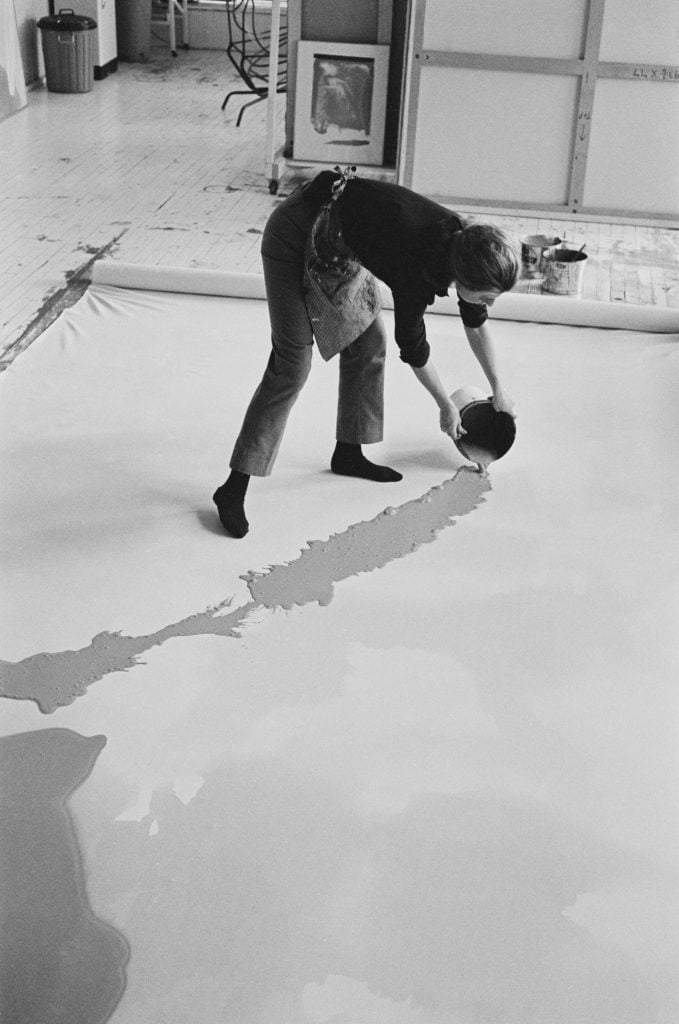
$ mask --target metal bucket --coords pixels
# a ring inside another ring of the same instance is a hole
[[[92,90],[94,79],[94,44],[97,21],[86,16],[77,15],[70,9],[60,9],[59,13],[43,17],[37,23],[41,32],[46,81],[49,92],[66,93],[84,93]]]
[[[497,460],[509,451],[515,440],[516,430],[514,418],[507,413],[497,411],[493,408],[492,399],[487,397],[481,389],[464,385],[450,396],[453,403],[459,411],[462,425],[466,432],[454,442],[459,451],[469,460],[485,468],[489,463]]]
[[[544,271],[544,260],[546,252],[551,248],[557,245],[562,241],[560,237],[538,234],[522,236],[520,240],[522,273],[524,277],[539,277]]]
[[[545,254],[544,261],[544,276],[542,286],[543,290],[551,293],[565,295],[579,295],[582,289],[583,279],[587,256],[582,250],[563,248],[557,248]]]

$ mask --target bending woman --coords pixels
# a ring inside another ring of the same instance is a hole
[[[268,476],[272,469],[290,412],[309,374],[314,340],[326,361],[339,352],[340,364],[336,443],[330,466],[334,473],[385,482],[401,480],[400,472],[373,463],[364,456],[361,446],[383,440],[383,399],[386,338],[376,277],[391,289],[394,306],[395,338],[401,357],[438,406],[440,429],[454,440],[463,432],[458,414],[431,359],[424,324],[425,309],[454,284],[466,337],[490,385],[495,410],[513,414],[513,405],[502,384],[487,321],[487,309],[498,295],[514,287],[520,267],[515,249],[503,232],[489,225],[466,224],[456,214],[406,188],[391,183],[355,177],[351,167],[343,173],[338,169],[322,172],[277,206],[266,224],[261,249],[273,344],[265,373],[249,404],[230,462],[231,474],[213,496],[222,525],[231,536],[244,537],[249,528],[244,506],[250,476]]]

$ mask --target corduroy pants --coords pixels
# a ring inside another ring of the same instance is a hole
[[[264,374],[250,402],[230,460],[230,468],[255,476],[268,476],[272,470],[291,410],[307,379],[312,363],[313,333],[304,298],[304,261],[306,240],[316,213],[304,199],[304,189],[299,189],[274,210],[267,224],[262,241],[263,268],[271,328],[272,348]],[[339,354],[339,387],[335,439],[346,443],[368,444],[381,441],[383,434],[383,405],[386,334],[382,319],[379,315],[366,331]]]

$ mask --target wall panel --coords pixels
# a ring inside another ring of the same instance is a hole
[[[515,0],[511,3],[500,4],[495,0],[475,0],[474,4],[453,2],[449,0],[429,0],[426,7],[423,44],[425,49],[533,56],[578,57],[582,56],[585,0],[572,0],[568,3],[558,0],[543,0],[537,5],[529,0]]]
[[[414,168],[413,188],[428,194],[445,195],[461,198],[482,195],[491,200],[562,203],[567,201],[570,158],[570,138],[577,100],[577,79],[573,78],[433,67],[423,69],[421,76],[417,150]]]
[[[679,2],[675,0],[606,0],[601,43],[600,59],[604,61],[622,61],[636,63],[665,63],[676,64],[679,60]]]
[[[411,44],[398,180],[447,201],[477,206],[518,206],[570,214],[595,213],[675,222],[679,215],[679,0],[585,0],[500,3],[496,0],[475,0],[474,4],[444,0],[411,0]]]
[[[663,83],[611,80],[598,81],[593,114],[584,197],[587,206],[627,210],[643,210],[659,213],[676,208],[679,200],[679,87]],[[624,129],[621,131],[621,115],[624,111]]]

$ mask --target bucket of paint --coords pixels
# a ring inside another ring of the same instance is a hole
[[[581,249],[572,249],[560,247],[552,250],[545,254],[544,261],[544,275],[542,285],[543,290],[551,293],[563,295],[577,295],[581,292],[587,256]]]
[[[465,386],[460,388],[451,395],[451,400],[459,411],[462,426],[466,433],[454,441],[459,451],[469,460],[485,466],[506,454],[514,443],[516,433],[515,420],[509,413],[495,411],[491,398],[487,397],[480,388]]]
[[[552,248],[559,244],[563,240],[556,236],[549,236],[542,234],[522,236],[520,240],[521,248],[521,259],[522,273],[524,277],[537,277],[543,273],[545,254]]]

